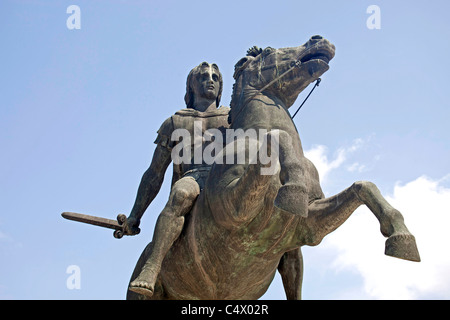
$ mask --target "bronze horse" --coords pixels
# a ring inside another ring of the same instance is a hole
[[[303,45],[291,48],[274,49],[269,47],[263,50],[254,47],[236,64],[230,114],[231,129],[263,129],[269,132],[265,137],[266,146],[277,144],[277,161],[273,174],[261,174],[261,170],[269,166],[260,161],[256,162],[213,164],[205,188],[199,196],[190,214],[186,215],[185,229],[166,256],[151,299],[258,299],[266,292],[278,268],[285,274],[295,270],[281,263],[287,254],[294,253],[301,263],[301,245],[315,246],[319,244],[325,236],[340,226],[362,204],[366,205],[379,220],[382,235],[387,237],[385,254],[413,261],[420,261],[414,237],[405,226],[402,215],[387,202],[373,183],[363,181],[357,182],[338,194],[326,199],[320,187],[318,173],[312,162],[304,156],[299,135],[288,111],[297,98],[300,92],[329,69],[328,63],[334,57],[335,47],[327,40],[320,36],[313,36]],[[294,286],[283,277],[287,299],[300,299],[301,272],[297,266]],[[152,248],[151,242],[143,252],[137,263],[131,279],[136,277]],[[236,160],[237,152],[236,141],[228,144],[219,156],[232,155]],[[128,290],[127,299],[148,299]],[[245,145],[247,151],[253,144],[265,144],[248,138]]]

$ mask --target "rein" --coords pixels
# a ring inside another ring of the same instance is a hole
[[[318,78],[316,81],[315,85],[313,87],[302,103],[298,108],[294,114],[291,118],[292,119],[293,119],[304,104],[312,93],[316,87],[318,87],[321,81],[321,78]]]
[[[300,59],[305,56],[308,52],[306,52],[298,57],[295,61],[291,61],[290,66],[286,71],[271,81],[249,98],[247,99],[249,100],[259,94],[260,94],[266,89],[272,85],[294,69],[296,67],[300,67],[301,63]],[[300,110],[304,104],[310,96],[316,87],[318,87],[321,81],[321,78],[318,78],[312,89],[298,108],[291,118],[292,120]],[[273,66],[268,66],[264,68],[269,68]]]
[[[291,61],[290,66],[287,70],[277,77],[271,81],[248,98],[246,100],[247,102],[259,94],[260,94],[265,90],[283,77],[290,72],[296,67],[300,67],[301,63],[300,59],[305,55],[302,55],[297,58],[297,60]],[[294,114],[291,118],[292,120],[300,110],[309,97],[312,93],[316,87],[318,87],[321,81],[321,78],[318,78],[315,84],[312,89],[298,108]],[[245,103],[234,117],[236,119],[237,117],[245,107],[246,103]]]
[[[261,93],[294,69],[296,67],[300,67],[302,63],[301,59],[307,56],[312,50],[316,49],[321,46],[320,41],[302,52],[298,55],[296,59],[291,61],[288,69],[280,75],[279,75],[248,98],[246,98],[244,104],[240,109],[234,116],[235,120],[241,112],[245,107],[248,101],[249,101],[256,96]],[[312,89],[299,107],[291,118],[292,120],[307,100],[314,90],[320,84],[321,80],[319,77]],[[272,67],[273,65],[269,66],[266,66],[264,69]],[[277,73],[278,71],[278,66],[276,65]]]

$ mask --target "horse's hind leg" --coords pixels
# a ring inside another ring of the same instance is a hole
[[[328,198],[313,201],[309,206],[309,214],[306,220],[309,227],[309,239],[312,245],[318,244],[325,236],[333,231],[341,225],[360,205],[364,204],[372,211],[379,221],[381,233],[386,237],[385,254],[395,257],[413,261],[420,261],[420,257],[417,248],[414,236],[408,231],[401,213],[390,205],[382,195],[376,186],[370,182],[363,181],[355,183],[350,187],[338,194]]]
[[[282,278],[282,280],[287,299],[290,300],[301,300],[301,293],[303,277],[303,260],[302,255],[301,248],[286,252],[282,257],[278,266],[278,270]]]
[[[388,238],[385,245],[385,254],[391,256],[413,261],[420,261],[419,253],[416,245],[415,238],[408,230],[404,223],[404,219],[401,213],[396,209],[391,206],[381,194],[379,190],[373,183],[367,182],[354,183],[358,196],[375,215],[378,219],[380,223],[380,229],[383,235]]]

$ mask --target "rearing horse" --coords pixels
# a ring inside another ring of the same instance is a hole
[[[379,220],[382,235],[387,237],[385,254],[413,261],[420,261],[414,237],[405,226],[402,215],[385,200],[376,186],[370,182],[357,182],[338,194],[325,198],[320,186],[318,173],[312,162],[305,158],[298,133],[288,111],[297,98],[300,92],[329,69],[328,63],[334,57],[335,47],[328,41],[320,36],[313,36],[303,45],[291,48],[274,49],[269,47],[263,50],[254,48],[236,64],[230,114],[231,129],[263,129],[268,131],[264,143],[245,136],[245,151],[256,145],[277,146],[276,163],[272,163],[272,174],[260,174],[269,166],[258,160],[241,163],[225,161],[213,165],[204,189],[199,196],[190,214],[186,215],[185,226],[182,233],[166,256],[151,299],[258,299],[266,292],[278,268],[284,273],[283,281],[288,299],[300,299],[301,276],[289,277],[292,266],[283,266],[282,261],[287,254],[294,253],[301,259],[300,247],[305,245],[312,246],[318,245],[326,235],[338,228],[360,205],[366,205]],[[231,156],[235,161],[238,155],[238,140],[228,143],[219,157]],[[144,250],[135,267],[131,280],[138,275],[152,248],[151,242]],[[146,297],[128,290],[127,299],[146,299]]]

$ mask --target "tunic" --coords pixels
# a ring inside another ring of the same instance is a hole
[[[176,129],[186,129],[190,137],[190,146],[183,146],[190,149],[190,161],[186,161],[179,164],[173,164],[173,172],[172,185],[181,178],[187,176],[194,178],[202,190],[211,165],[212,164],[206,163],[202,157],[200,164],[198,158],[194,159],[195,152],[194,148],[195,140],[199,146],[197,139],[202,138],[201,145],[202,155],[204,150],[212,141],[205,141],[204,136],[207,130],[217,129],[224,138],[226,129],[229,128],[228,115],[230,108],[222,106],[212,111],[201,112],[191,108],[187,109],[182,109],[164,121],[159,130],[155,143],[172,151],[178,143],[182,143],[184,141],[172,136]]]

